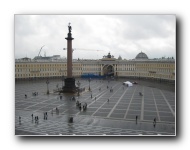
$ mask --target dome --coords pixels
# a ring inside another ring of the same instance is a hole
[[[136,59],[148,59],[148,57],[145,53],[141,52],[136,56],[135,60]]]

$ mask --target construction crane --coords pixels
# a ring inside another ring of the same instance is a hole
[[[88,49],[84,49],[74,48],[71,50],[75,51],[73,50],[77,50],[90,51],[105,51],[103,50],[98,50]],[[63,48],[63,50],[67,50],[67,48]]]
[[[38,58],[42,49],[45,45],[43,45],[40,50],[38,56]]]

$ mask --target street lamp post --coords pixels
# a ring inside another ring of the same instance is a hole
[[[79,92],[81,83],[79,81],[77,82],[78,88],[78,95],[79,97]]]
[[[91,91],[90,85],[91,79],[90,77],[88,81],[89,81],[89,91]]]
[[[49,94],[49,90],[48,85],[49,83],[48,78],[46,82],[47,86],[47,94]]]
[[[63,86],[64,76],[62,76],[62,88],[63,90]]]

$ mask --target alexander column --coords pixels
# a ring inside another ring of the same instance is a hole
[[[72,38],[72,34],[71,33],[72,27],[70,26],[70,22],[68,26],[69,34],[68,32],[68,37],[64,38],[67,40],[67,78],[65,80],[65,86],[63,88],[63,92],[66,92],[71,93],[76,92],[75,80],[72,75],[72,51],[73,53],[72,48],[72,40],[75,38]]]

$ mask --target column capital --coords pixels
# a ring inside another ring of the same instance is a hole
[[[70,33],[68,33],[68,37],[64,38],[67,40],[73,40],[75,38],[72,38],[72,34]]]

